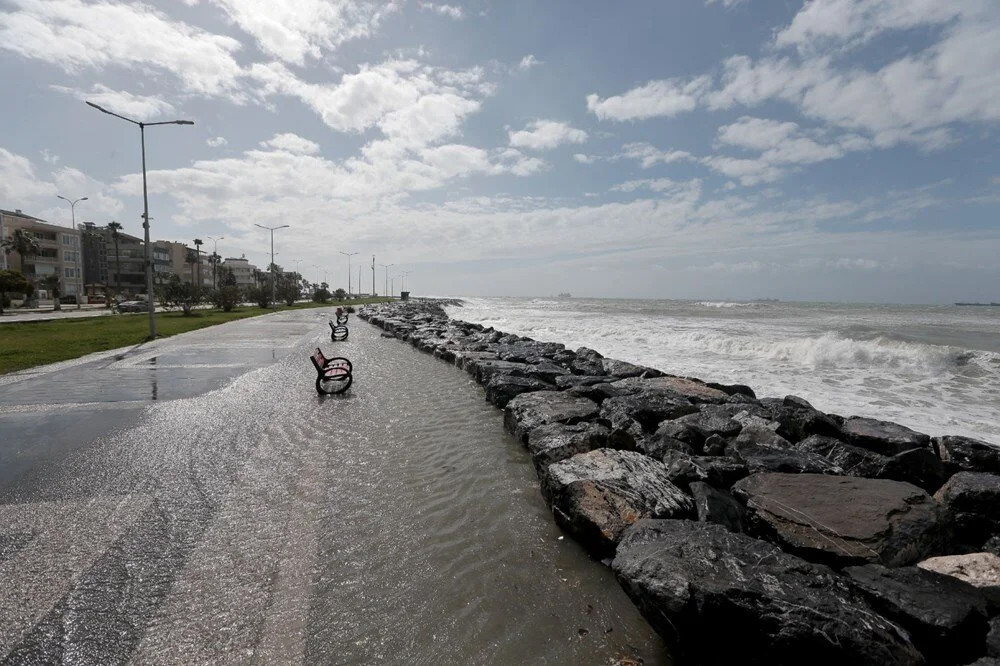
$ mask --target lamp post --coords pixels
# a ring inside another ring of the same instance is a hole
[[[388,292],[388,268],[394,266],[394,264],[380,264],[385,270],[385,289],[386,295],[391,296]]]
[[[405,281],[406,277],[410,274],[408,272],[404,272],[401,277],[402,281],[401,286],[401,291],[405,291],[406,287],[405,286]]]
[[[82,251],[82,241],[78,246],[76,253],[76,259],[75,266],[79,272],[78,279],[78,290],[76,296],[76,307],[79,311],[81,307],[81,300],[83,288],[82,268],[81,267],[80,258]],[[71,204],[72,228],[76,232],[75,217],[75,205],[80,201],[88,200],[88,197],[82,197],[72,201],[69,199],[58,194],[57,197]]]
[[[114,113],[88,100],[86,104],[106,114],[117,117],[138,126],[140,130],[142,163],[144,212],[142,217],[144,230],[144,251],[150,339],[156,336],[155,328],[152,267],[148,202],[146,165],[144,133],[145,128],[151,126],[174,124],[179,125],[193,125],[194,121],[180,120],[145,123]]]
[[[351,295],[351,280],[350,257],[359,254],[358,252],[351,253],[340,251],[339,253],[346,256],[348,260],[348,297],[349,299]],[[359,284],[359,291],[360,289],[360,282]]]
[[[207,238],[213,241],[213,289],[217,288],[216,281],[217,266],[219,258],[217,251],[217,245],[218,241],[225,239],[225,237],[219,237],[207,236]]]
[[[274,267],[274,251],[273,234],[275,230],[289,227],[291,225],[282,225],[274,227],[269,227],[255,223],[256,226],[270,231],[271,253],[271,264],[269,267],[269,272],[271,272],[272,302],[275,302],[276,287],[276,283]]]

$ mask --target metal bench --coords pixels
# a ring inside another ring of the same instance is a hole
[[[338,312],[336,316],[336,323],[339,325],[345,325],[348,323],[349,317],[347,313]]]
[[[329,321],[329,325],[331,329],[331,340],[336,342],[348,339],[349,331],[346,325],[335,325],[333,321]]]
[[[342,357],[326,358],[320,348],[316,348],[315,352],[309,357],[318,373],[315,386],[318,393],[324,395],[342,394],[352,385],[352,365],[349,359]]]

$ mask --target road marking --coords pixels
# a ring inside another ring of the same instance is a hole
[[[0,533],[16,537],[30,535],[30,543],[0,564],[0,579],[4,587],[0,600],[0,655],[6,657],[28,631],[64,596],[74,587],[79,579],[98,559],[141,515],[150,506],[151,498],[141,495],[129,495],[117,497],[98,497],[83,501],[48,502],[0,505]]]

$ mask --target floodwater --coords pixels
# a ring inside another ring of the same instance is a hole
[[[335,663],[339,664],[664,663],[664,646],[615,582],[609,568],[592,560],[551,522],[526,452],[502,429],[502,417],[463,372],[396,341],[379,338],[375,329],[353,317],[348,342],[330,343],[326,313],[308,310],[237,322],[173,338],[125,354],[0,384],[0,576],[0,660],[5,662],[140,663]],[[321,398],[313,390],[314,371],[306,356],[317,345],[352,359],[356,381],[346,396]]]

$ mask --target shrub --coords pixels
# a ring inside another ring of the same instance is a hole
[[[242,302],[242,293],[238,286],[232,285],[226,285],[220,287],[213,292],[211,298],[213,305],[217,308],[229,313]]]
[[[262,308],[268,308],[272,305],[271,294],[271,290],[269,285],[257,286],[249,287],[246,291],[246,295],[247,299],[252,301]]]

